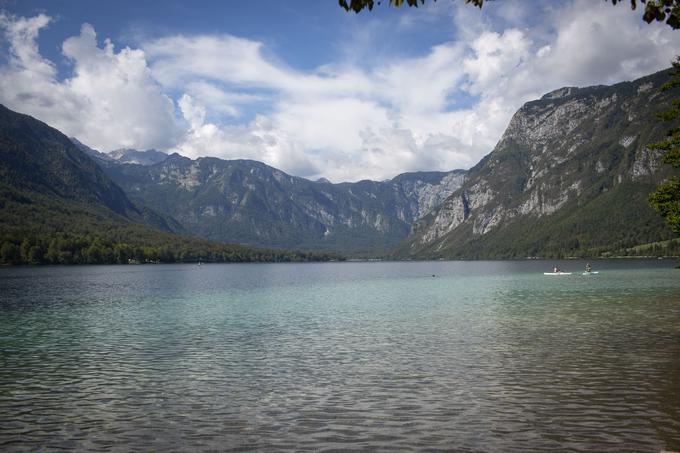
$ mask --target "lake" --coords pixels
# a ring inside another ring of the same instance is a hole
[[[614,260],[592,262],[599,275],[581,276],[584,261],[315,263],[40,267],[0,269],[0,450],[170,451],[223,450],[374,450],[451,449],[459,451],[639,451],[680,450],[680,272],[673,261]],[[574,275],[543,276],[556,265]]]

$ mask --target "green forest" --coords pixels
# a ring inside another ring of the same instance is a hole
[[[296,262],[342,260],[341,256],[328,253],[288,251],[269,249],[257,249],[234,245],[228,245],[199,240],[168,238],[159,245],[154,246],[115,241],[102,235],[74,235],[62,233],[56,233],[51,235],[33,235],[19,236],[12,238],[4,237],[0,249],[0,264],[133,264],[156,263],[227,262]]]
[[[187,237],[159,230],[148,225],[134,222],[117,215],[95,203],[66,200],[33,192],[20,191],[0,183],[0,264],[114,264],[212,262],[294,262],[344,260],[343,256],[334,253],[294,251],[256,248]]]

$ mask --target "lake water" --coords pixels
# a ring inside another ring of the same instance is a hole
[[[170,451],[223,450],[451,449],[459,451],[639,451],[680,450],[680,273],[671,261],[596,261],[600,275],[581,276],[585,262],[458,262],[92,266],[0,269],[0,450]],[[543,276],[555,264],[578,273],[568,276]]]

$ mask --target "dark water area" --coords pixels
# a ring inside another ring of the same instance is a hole
[[[586,262],[574,261],[250,264],[41,267],[0,269],[0,451],[66,450],[71,451],[381,450],[657,452],[680,449],[680,273],[671,261],[593,261],[597,275],[581,275]],[[555,264],[572,275],[544,276]]]

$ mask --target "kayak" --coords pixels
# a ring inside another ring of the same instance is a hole
[[[599,274],[599,271],[589,271],[591,272],[585,271],[587,272],[583,272],[582,275],[587,276],[585,275],[590,275]]]
[[[570,275],[573,273],[569,272],[544,272],[544,275],[556,276],[561,275]]]

